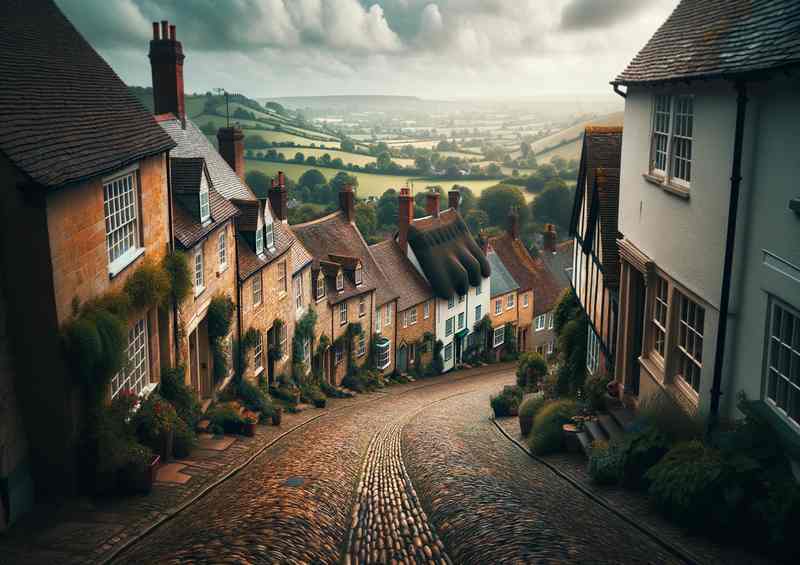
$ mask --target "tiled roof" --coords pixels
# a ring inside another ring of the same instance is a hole
[[[394,239],[390,239],[369,247],[382,270],[391,281],[399,293],[398,306],[398,311],[403,311],[413,306],[433,298],[433,291],[428,283],[411,262]]]
[[[614,287],[618,284],[620,267],[617,243],[618,234],[620,168],[597,168],[596,173],[596,187],[599,200],[599,226],[600,242],[602,251],[601,262],[603,266],[604,284]]]
[[[457,294],[465,294],[470,286],[477,286],[483,277],[490,277],[491,269],[489,263],[484,254],[471,235],[459,213],[451,208],[443,211],[437,216],[430,216],[415,220],[410,224],[408,241],[425,275],[437,296],[444,299]]]
[[[565,288],[571,285],[571,270],[573,266],[574,250],[575,239],[570,239],[557,245],[555,253],[542,252],[541,257],[551,273]]]
[[[614,82],[618,84],[632,84],[707,77],[721,77],[797,65],[800,63],[800,3],[796,0],[682,0],[672,14]]]
[[[398,297],[393,287],[374,259],[368,247],[355,225],[347,221],[341,210],[336,212],[309,222],[291,226],[292,230],[317,262],[324,261],[333,261],[332,256],[357,257],[361,260],[363,267],[363,283],[357,287],[349,277],[345,276],[345,290],[341,294],[328,288],[328,300],[333,304],[372,289],[376,289],[376,305],[380,306]]]
[[[224,197],[230,200],[255,200],[255,196],[249,188],[236,174],[202,132],[191,120],[187,119],[184,128],[180,120],[171,115],[162,115],[157,117],[159,124],[178,145],[170,153],[171,157],[179,157],[183,158],[200,157],[204,158],[211,181],[217,191]]]
[[[292,274],[295,275],[312,262],[313,258],[306,248],[302,244],[299,240],[295,240],[291,247],[292,267]]]
[[[234,200],[233,202],[240,211],[240,216],[237,222],[241,230],[253,232],[257,230],[258,222],[261,208],[258,200]]]
[[[200,158],[170,158],[170,170],[173,188],[174,234],[177,241],[185,248],[191,247],[228,220],[239,214],[238,209],[232,204],[217,193],[213,186],[209,184],[209,200],[211,220],[204,225],[200,220],[199,201],[199,194],[202,175],[206,174],[204,160]]]
[[[146,157],[168,151],[174,144],[157,125],[152,115],[139,103],[112,69],[79,33],[50,0],[4,0],[0,5],[0,140],[0,149],[23,173],[42,186],[53,187],[106,174]]]
[[[493,298],[519,289],[519,286],[504,265],[497,253],[490,251],[487,255],[491,268],[492,272],[490,284],[490,296]]]
[[[584,234],[577,234],[578,221],[586,191],[584,187],[594,187],[594,179],[595,171],[599,168],[621,168],[621,149],[623,133],[623,128],[618,126],[590,126],[585,129],[582,145],[582,151],[576,187],[581,187],[575,193],[570,229],[570,235],[580,235],[582,238]]]
[[[237,234],[237,240],[239,261],[239,276],[242,281],[246,279],[259,270],[284,255],[293,245],[296,241],[294,236],[286,226],[279,222],[275,222],[274,227],[274,231],[275,245],[272,251],[265,249],[262,256],[258,256],[241,234]]]
[[[561,293],[566,286],[560,283],[550,272],[542,259],[533,259],[521,241],[513,238],[508,234],[489,238],[489,244],[496,253],[519,286],[520,293],[533,289],[534,314],[537,315],[548,312],[555,306]]]

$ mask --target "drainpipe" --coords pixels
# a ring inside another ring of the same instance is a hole
[[[236,306],[237,318],[237,347],[235,363],[236,363],[235,374],[242,375],[242,355],[241,351],[242,343],[242,294],[241,290],[242,284],[240,280],[240,274],[238,258],[238,227],[235,219],[231,221],[231,227],[233,232],[234,246],[235,283],[236,287],[237,302]]]
[[[722,396],[721,385],[726,341],[727,325],[728,321],[733,258],[734,254],[737,218],[741,179],[742,153],[747,101],[746,84],[740,81],[735,84],[738,95],[731,183],[727,230],[720,303],[720,317],[716,342],[716,351],[713,370],[713,382],[711,390],[710,407],[706,434],[709,439],[718,423],[720,398]]]

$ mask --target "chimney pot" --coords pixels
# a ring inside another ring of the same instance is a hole
[[[449,207],[457,211],[459,207],[461,194],[458,190],[451,190],[448,194],[448,201]]]
[[[279,181],[284,173],[278,172],[279,177],[278,180],[274,179],[271,180],[271,189],[269,190],[268,197],[274,214],[280,221],[285,223],[288,222],[288,194],[284,184]]]
[[[440,210],[440,195],[437,191],[432,191],[427,193],[426,198],[426,207],[428,215],[438,217]]]
[[[278,171],[278,185],[282,188],[286,187],[285,186],[285,176],[283,172],[282,171]]]
[[[176,41],[176,25],[173,24],[169,26],[169,36],[170,40],[175,41]]]
[[[398,243],[404,253],[407,253],[408,241],[408,234],[411,223],[413,219],[414,202],[409,188],[401,188],[398,200]]]
[[[161,36],[164,40],[168,39],[168,21],[166,20],[162,20],[161,23]]]
[[[235,126],[231,127],[220,128],[217,133],[217,136],[220,154],[235,172],[240,179],[244,180],[245,175],[243,142],[244,136],[240,128]]]
[[[159,34],[158,22],[153,22],[153,39],[150,43],[149,57],[151,62],[154,105],[154,114],[173,114],[183,122],[185,118],[184,83],[183,68],[184,56],[180,42],[176,40],[175,26],[169,26],[168,22],[165,20],[160,22],[161,29]]]
[[[339,195],[340,208],[344,213],[347,221],[351,223],[355,221],[355,210],[354,208],[355,204],[354,200],[355,196],[353,190],[352,185],[347,184],[340,190]]]
[[[154,22],[152,23],[153,33],[153,40],[158,40],[160,39],[159,30],[159,24],[158,22]]]

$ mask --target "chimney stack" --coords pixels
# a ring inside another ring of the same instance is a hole
[[[411,223],[413,219],[414,201],[409,188],[401,188],[398,200],[398,208],[399,212],[398,223],[398,243],[405,254],[407,252],[408,242],[408,234]]]
[[[352,185],[346,185],[340,190],[339,195],[340,208],[344,213],[347,221],[351,223],[355,221],[355,204],[354,199],[355,197]]]
[[[457,211],[459,207],[461,195],[459,190],[452,190],[448,192],[448,203],[450,208]]]
[[[181,43],[176,40],[176,28],[165,20],[161,22],[159,31],[159,22],[153,22],[153,38],[150,43],[150,49],[149,56],[151,65],[155,114],[171,113],[183,121],[185,117],[184,86],[183,69],[184,56]]]
[[[429,191],[426,196],[426,206],[427,214],[430,216],[438,217],[440,210],[440,194],[436,191]]]
[[[284,176],[282,172],[279,172],[277,182],[274,178],[272,181],[272,186],[268,194],[269,199],[272,210],[277,219],[284,223],[288,223],[288,194],[286,190]]]
[[[220,154],[235,172],[240,179],[244,181],[245,174],[243,141],[244,137],[242,130],[236,126],[219,128],[217,133],[218,145]]]
[[[509,232],[510,236],[515,240],[519,239],[519,219],[518,212],[516,208],[512,208],[509,215],[509,219],[510,223]]]
[[[545,229],[543,236],[543,247],[545,252],[556,253],[556,249],[557,233],[554,224],[546,224]]]

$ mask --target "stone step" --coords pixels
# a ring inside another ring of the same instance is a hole
[[[609,413],[623,431],[629,430],[632,426],[635,419],[635,413],[630,409],[623,406],[613,407],[609,409]]]
[[[598,423],[608,437],[612,441],[620,441],[624,435],[624,431],[617,422],[611,415],[604,413],[598,415]]]
[[[596,420],[593,419],[586,421],[584,429],[587,433],[592,442],[597,441],[607,441],[608,437],[603,430]]]
[[[592,440],[585,429],[577,434],[577,437],[581,446],[583,453],[588,457],[590,453]]]

